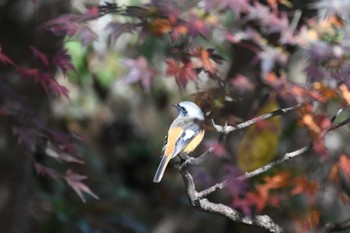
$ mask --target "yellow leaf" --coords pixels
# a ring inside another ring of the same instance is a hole
[[[281,126],[281,120],[279,116],[270,119],[259,122],[248,129],[243,137],[238,150],[238,154],[237,158],[238,166],[244,171],[248,172],[256,169],[265,165],[271,161],[276,155],[276,151],[278,143],[279,135],[279,130]],[[273,100],[267,103],[266,103],[264,107],[259,111],[258,115],[261,115],[265,113],[271,112],[278,109],[279,107],[275,100]]]

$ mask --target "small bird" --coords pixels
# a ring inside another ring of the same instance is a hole
[[[161,156],[162,158],[152,182],[159,183],[163,176],[165,170],[170,160],[180,153],[184,152],[186,156],[196,148],[201,142],[204,136],[205,131],[202,127],[201,123],[204,119],[203,113],[201,109],[194,103],[189,101],[183,101],[178,104],[173,106],[177,108],[178,116],[172,123],[165,138],[164,146],[162,150]]]

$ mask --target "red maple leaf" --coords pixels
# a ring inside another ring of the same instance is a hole
[[[54,94],[58,96],[62,95],[68,99],[69,99],[68,93],[69,95],[69,90],[64,86],[59,84],[55,79],[50,79],[49,84],[50,89],[52,90]]]
[[[46,147],[45,150],[46,155],[50,156],[51,157],[60,162],[66,162],[83,164],[85,162],[72,156],[71,154],[64,152],[50,142],[48,142]]]
[[[89,187],[83,183],[81,181],[87,179],[87,177],[73,172],[74,171],[68,170],[67,171],[64,177],[64,178],[70,187],[74,190],[84,203],[86,202],[85,197],[84,199],[83,192],[84,192],[88,194],[94,198],[98,200],[100,198],[94,193],[93,193]]]
[[[185,87],[188,81],[190,80],[194,80],[198,77],[195,71],[195,67],[193,63],[189,62],[184,63],[180,62],[176,62],[175,60],[171,59],[167,59],[166,62],[168,66],[167,67],[166,74],[175,77],[176,81],[181,87]]]
[[[32,50],[34,57],[38,58],[47,68],[49,65],[49,61],[46,55],[46,54],[43,53],[33,46],[30,46],[28,47]]]
[[[211,55],[209,51],[203,48],[199,48],[199,49],[193,52],[192,55],[195,59],[192,59],[195,66],[213,74],[217,71],[217,67],[216,63],[212,60]]]
[[[2,62],[6,64],[6,63],[11,65],[14,66],[15,66],[15,63],[6,55],[2,52],[2,49],[0,45],[0,62]]]
[[[77,22],[77,16],[69,14],[67,14],[51,20],[47,22],[43,25],[44,28],[52,33],[57,36],[64,36],[66,35],[71,36],[75,35],[78,30],[80,26]]]
[[[44,166],[41,164],[37,162],[35,162],[34,165],[35,169],[38,174],[38,175],[43,176],[47,174],[48,175],[56,180],[57,180],[62,177],[62,175],[54,169]]]
[[[97,40],[98,36],[90,27],[86,26],[81,26],[75,35],[76,38],[81,41],[84,46],[87,46],[94,41]]]
[[[53,58],[53,64],[63,71],[64,74],[71,70],[74,71],[75,71],[75,69],[72,63],[72,59],[71,57],[68,53],[66,49],[62,49],[64,50],[60,50]]]
[[[28,79],[30,78],[37,77],[39,74],[39,70],[34,68],[18,67],[17,67],[16,71],[24,78]]]

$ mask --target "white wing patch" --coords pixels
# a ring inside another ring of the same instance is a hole
[[[185,133],[182,139],[185,141],[193,137],[195,133],[193,130],[187,129],[185,132]]]

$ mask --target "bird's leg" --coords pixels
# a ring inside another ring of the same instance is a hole
[[[183,153],[185,156],[185,158],[181,158],[183,157],[179,154],[179,155],[181,162],[183,162],[190,158],[187,153],[183,152]]]

